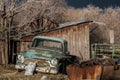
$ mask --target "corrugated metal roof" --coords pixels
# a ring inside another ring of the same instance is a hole
[[[59,26],[55,28],[45,31],[39,33],[43,33],[52,31],[64,28],[74,26],[72,25],[76,25],[86,23],[92,22],[94,21],[86,20],[81,20],[77,21],[68,22],[60,24],[59,25]]]
[[[84,19],[85,20],[80,20],[76,21],[68,22],[60,24],[59,23],[59,27],[56,28],[62,28],[74,25],[81,24],[82,23],[93,22],[93,21],[86,20]]]

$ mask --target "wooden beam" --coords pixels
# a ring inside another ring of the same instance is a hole
[[[114,30],[109,30],[110,34],[109,32],[110,36],[110,43],[113,44],[114,44]]]

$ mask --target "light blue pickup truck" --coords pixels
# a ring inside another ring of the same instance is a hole
[[[25,69],[29,62],[36,62],[37,65],[36,66],[35,70],[40,72],[49,73],[57,74],[57,73],[65,71],[65,66],[72,60],[74,56],[70,55],[69,54],[67,47],[67,41],[63,40],[63,39],[51,37],[43,36],[37,36],[33,38],[32,44],[28,51],[22,52],[21,53],[17,55],[17,60],[15,68],[19,70],[24,69]]]

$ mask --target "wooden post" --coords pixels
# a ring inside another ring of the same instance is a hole
[[[110,30],[109,32],[110,36],[110,44],[114,44],[114,30]]]

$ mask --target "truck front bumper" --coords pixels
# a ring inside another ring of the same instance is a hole
[[[48,73],[57,74],[59,69],[57,68],[59,67],[55,67],[43,66],[37,66],[35,69],[35,71],[46,73]],[[15,68],[18,69],[26,69],[26,65],[22,64],[20,65],[15,65]]]

